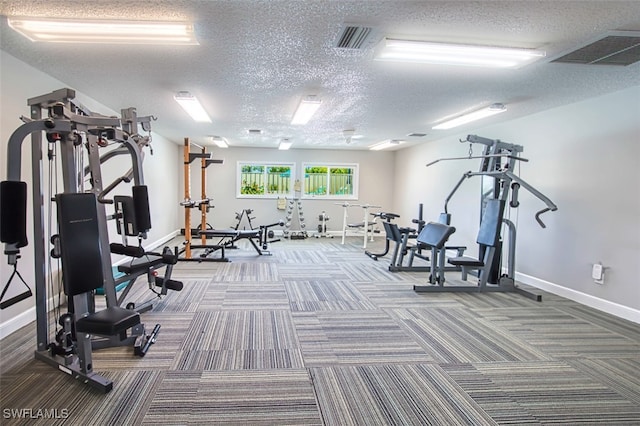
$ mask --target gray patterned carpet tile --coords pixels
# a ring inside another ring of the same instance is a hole
[[[245,241],[226,253],[231,262],[180,262],[175,266],[173,278],[184,282],[184,290],[157,298],[142,279],[134,285],[127,299],[140,307],[150,301],[154,307],[140,316],[148,331],[160,323],[160,335],[144,357],[135,356],[130,345],[93,350],[93,370],[114,381],[113,391],[103,395],[44,362],[34,359],[36,325],[31,323],[0,341],[0,412],[2,425],[290,425],[526,425],[567,424],[640,425],[640,326],[545,292],[541,304],[514,293],[469,294],[461,293],[414,293],[412,285],[426,283],[427,273],[388,271],[389,258],[371,259],[363,253],[361,237],[349,237],[343,246],[340,239],[284,240],[271,245],[272,256],[261,256]],[[370,250],[380,252],[385,240],[377,237]],[[52,312],[49,326],[52,342],[57,322]],[[447,281],[456,284],[459,276],[448,272]],[[103,297],[96,299],[98,310],[105,306]]]

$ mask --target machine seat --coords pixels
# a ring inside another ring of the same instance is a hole
[[[77,320],[75,325],[77,332],[107,336],[117,335],[136,325],[140,324],[140,315],[135,311],[115,306],[113,306],[89,315]]]

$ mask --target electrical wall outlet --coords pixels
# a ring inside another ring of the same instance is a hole
[[[592,265],[592,277],[595,283],[600,284],[604,284],[604,269],[605,269],[602,263],[597,263]]]

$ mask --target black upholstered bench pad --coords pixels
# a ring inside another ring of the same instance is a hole
[[[448,261],[451,264],[459,266],[476,267],[483,267],[484,263],[480,260],[464,256],[462,257],[449,258]]]
[[[128,274],[136,273],[137,272],[147,270],[148,268],[157,266],[163,263],[163,258],[160,256],[150,255],[142,258],[137,259],[130,263],[123,264],[118,266],[118,271]]]
[[[254,238],[259,236],[259,230],[238,230],[230,229],[226,230],[222,229],[209,229],[198,231],[198,235],[202,235],[216,237],[223,237],[240,239],[245,238]]]
[[[112,335],[116,335],[140,323],[140,317],[137,312],[119,307],[111,307],[79,319],[76,323],[76,331],[92,334],[96,334],[108,336]]]

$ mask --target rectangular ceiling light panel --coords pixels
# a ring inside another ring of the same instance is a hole
[[[405,141],[403,140],[397,140],[393,139],[395,140],[386,140],[381,142],[374,145],[369,148],[371,150],[377,151],[399,146],[400,145],[405,143]]]
[[[446,121],[439,124],[431,128],[438,130],[443,130],[452,128],[474,121],[497,114],[504,112],[507,110],[506,106],[502,104],[497,103],[485,108],[480,109],[457,117]]]
[[[213,140],[214,144],[220,148],[228,148],[228,146],[229,146],[227,142],[224,138],[219,137],[215,136],[217,137],[212,137],[212,142]]]
[[[25,18],[8,18],[9,26],[32,41],[45,42],[76,43],[142,44],[185,45],[197,45],[193,25],[185,22],[130,21],[122,20],[77,20],[55,19]]]
[[[278,150],[288,150],[292,146],[292,142],[288,140],[282,140],[279,144]]]
[[[300,103],[292,119],[291,124],[294,125],[303,125],[308,123],[312,116],[316,113],[322,102],[322,101],[315,96],[311,95],[303,99]]]
[[[195,96],[193,96],[188,92],[179,92],[174,98],[183,109],[192,117],[194,121],[201,122],[207,122],[211,123],[211,120],[206,111]]]
[[[413,62],[434,64],[504,68],[518,68],[545,56],[545,52],[529,49],[472,45],[451,44],[420,41],[402,40],[386,38],[381,41],[376,50],[375,59],[381,61]]]

